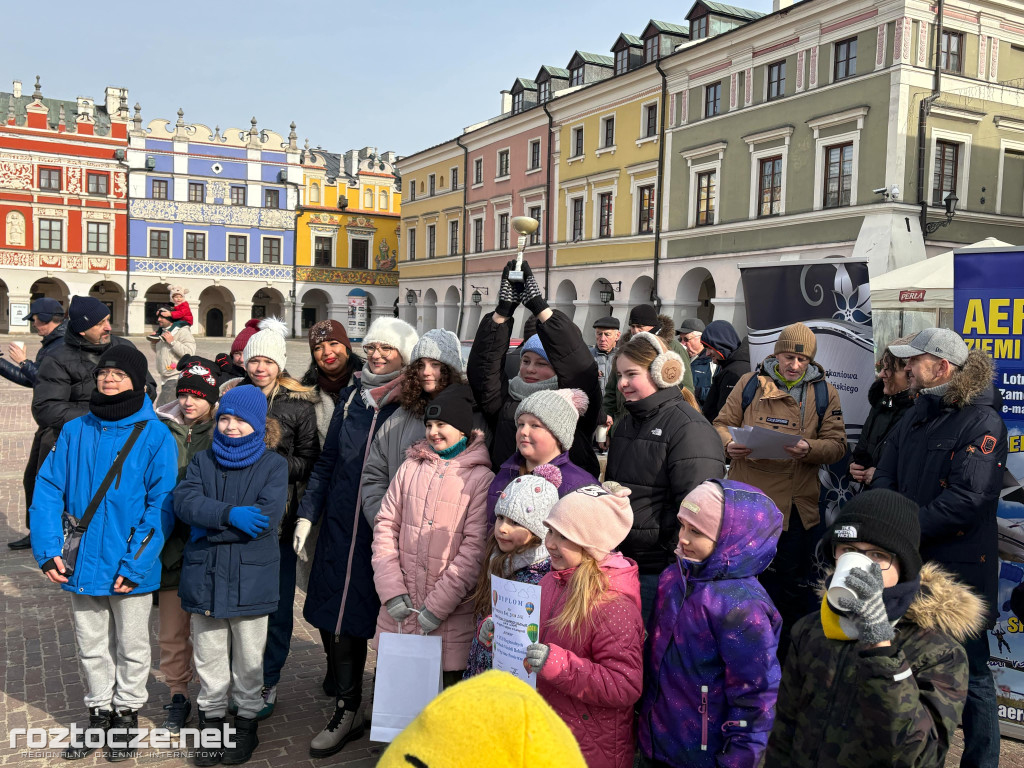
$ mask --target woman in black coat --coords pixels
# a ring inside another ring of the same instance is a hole
[[[495,472],[516,450],[516,428],[515,413],[520,402],[534,392],[546,389],[580,389],[588,396],[587,410],[579,418],[569,456],[572,462],[596,477],[600,475],[600,467],[592,445],[601,403],[601,391],[596,363],[577,326],[565,315],[549,308],[527,262],[523,261],[524,282],[511,283],[507,275],[516,262],[510,261],[503,270],[497,310],[482,320],[473,343],[467,366],[467,377],[477,403],[492,435],[490,455]],[[537,318],[537,337],[527,340],[521,347],[520,374],[510,380],[505,373],[505,360],[512,334],[512,314],[520,303]]]
[[[904,415],[913,405],[914,400],[910,393],[905,359],[896,358],[886,349],[880,361],[879,376],[869,389],[868,398],[871,408],[858,442],[853,450],[849,471],[851,477],[866,488],[870,485],[881,457],[886,438]],[[894,341],[893,345],[910,343],[912,335]]]
[[[630,501],[633,511],[633,524],[619,550],[638,563],[640,574],[642,612],[646,624],[656,596],[659,576],[665,568],[674,562],[678,531],[677,515],[680,503],[689,491],[706,480],[725,477],[725,458],[721,440],[709,422],[686,401],[678,386],[685,370],[679,354],[668,350],[659,338],[648,332],[636,334],[617,353],[615,363],[619,376],[619,388],[626,400],[626,413],[611,436],[605,480],[617,482],[631,490]]]

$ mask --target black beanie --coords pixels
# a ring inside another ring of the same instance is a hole
[[[189,395],[208,401],[212,404],[217,402],[219,394],[219,378],[221,370],[217,364],[207,359],[197,356],[185,355],[179,362],[176,369],[181,372],[176,385],[176,396]]]
[[[643,304],[635,307],[629,312],[628,325],[634,325],[651,327],[656,328],[660,326],[660,321],[656,310],[651,304]]]
[[[447,387],[434,398],[427,406],[424,417],[424,422],[431,420],[438,420],[446,423],[454,427],[469,438],[474,427],[474,399],[469,386],[462,384],[456,384]]]
[[[111,344],[99,357],[95,370],[114,368],[125,372],[131,380],[133,391],[145,393],[148,364],[145,355],[128,342],[122,344]]]
[[[900,582],[912,581],[918,577],[922,564],[922,560],[919,552],[920,538],[919,506],[909,498],[888,489],[874,489],[858,494],[845,505],[824,536],[824,553],[828,559],[832,560],[835,544],[847,542],[861,542],[875,545],[896,555],[900,569]]]

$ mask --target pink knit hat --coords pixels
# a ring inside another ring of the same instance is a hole
[[[633,514],[628,498],[630,490],[616,483],[608,482],[603,485],[590,485],[579,488],[563,497],[554,506],[543,523],[547,526],[581,547],[592,557],[599,562],[620,545],[632,528]]]
[[[717,541],[720,535],[724,504],[724,496],[722,487],[719,483],[709,480],[695,487],[682,501],[677,517],[680,523],[687,523],[713,541]]]

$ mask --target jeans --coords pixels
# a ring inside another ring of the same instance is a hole
[[[959,768],[988,768],[999,765],[1000,737],[996,691],[993,677],[988,665],[990,654],[988,633],[984,632],[980,636],[970,638],[964,642],[969,668],[968,690],[962,720],[965,744]]]
[[[281,537],[280,543],[279,600],[277,610],[269,616],[267,632],[266,649],[263,662],[263,686],[274,686],[279,683],[282,669],[289,653],[293,629],[293,612],[296,584],[296,573],[297,557],[292,547],[291,537]]]

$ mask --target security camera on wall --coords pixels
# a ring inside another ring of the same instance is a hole
[[[888,197],[888,187],[880,187],[882,188],[877,188],[873,190],[874,194],[880,194]]]

